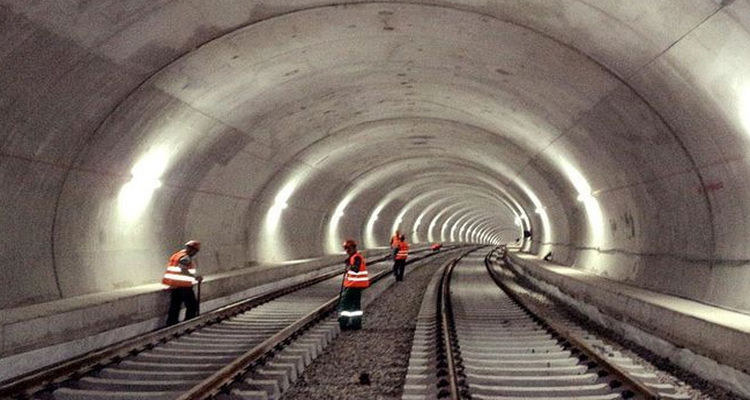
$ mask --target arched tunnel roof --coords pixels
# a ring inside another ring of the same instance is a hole
[[[143,1],[78,3],[0,0],[0,103],[3,139],[0,157],[1,238],[7,277],[0,286],[0,308],[13,307],[157,281],[166,252],[191,237],[203,241],[202,269],[207,273],[231,270],[252,261],[275,262],[334,253],[343,238],[353,237],[372,247],[386,246],[395,228],[407,234],[412,241],[515,242],[531,253],[554,252],[560,262],[639,286],[736,309],[748,310],[750,299],[738,294],[747,289],[748,225],[740,223],[749,210],[747,149],[750,144],[750,1],[668,0],[657,2],[511,1],[351,1],[346,3],[317,0],[262,2]]]

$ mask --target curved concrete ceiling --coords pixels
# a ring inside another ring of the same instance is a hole
[[[2,141],[0,159],[2,250],[8,257],[8,279],[1,285],[0,307],[10,307],[158,281],[165,253],[189,237],[204,240],[201,269],[207,274],[242,267],[250,260],[272,262],[332,253],[344,237],[355,237],[370,247],[385,246],[396,227],[416,241],[513,242],[527,229],[534,235],[523,247],[535,253],[555,252],[555,260],[637,285],[735,309],[750,310],[746,292],[749,225],[738,223],[750,209],[747,152],[750,142],[750,1],[649,2],[524,1],[353,1],[341,4],[321,0],[264,2],[145,1],[81,3],[0,0]]]

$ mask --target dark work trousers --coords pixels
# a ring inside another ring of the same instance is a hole
[[[394,262],[393,267],[393,271],[396,281],[403,281],[404,272],[406,263],[406,259],[395,259]]]
[[[171,289],[171,300],[168,314],[167,325],[177,324],[182,303],[184,303],[186,308],[185,320],[193,318],[197,315],[198,308],[198,304],[194,293],[192,287],[177,287]]]
[[[356,330],[361,328],[362,322],[363,312],[361,308],[361,294],[364,289],[358,288],[348,288],[344,287],[342,293],[339,305],[339,315],[338,320],[341,330]]]

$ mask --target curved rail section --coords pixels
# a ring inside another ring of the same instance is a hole
[[[554,398],[599,400],[625,398],[660,398],[657,394],[631,377],[621,368],[598,356],[586,344],[575,337],[563,326],[544,320],[503,290],[498,290],[499,281],[488,266],[488,258],[475,250],[444,269],[443,282],[439,298],[441,343],[449,345],[441,351],[445,356],[437,355],[438,375],[444,375],[446,379],[438,381],[438,398],[462,399],[518,399],[525,398],[550,399]],[[416,398],[414,394],[405,390],[405,398]]]
[[[451,277],[456,266],[466,254],[465,254],[447,266],[441,279],[438,301],[440,311],[439,316],[439,343],[438,351],[439,357],[438,376],[443,377],[438,385],[444,388],[438,394],[439,398],[448,397],[452,399],[468,398],[468,386],[463,369],[463,362],[455,329],[454,316],[451,298]]]
[[[555,311],[557,306],[524,277],[518,274],[500,251],[494,250],[485,259],[485,266],[495,282],[526,310],[539,318],[543,318],[542,324],[558,333],[583,354],[578,357],[588,358],[590,363],[606,365],[615,378],[633,389],[638,396],[645,398],[659,398],[675,400],[688,400],[692,396],[680,392],[678,388],[671,384],[661,382],[656,374],[648,371],[641,365],[621,353],[624,346],[614,343],[608,343],[570,318],[568,313]]]
[[[240,398],[263,398],[268,391],[275,399],[290,374],[295,377],[339,331],[335,319],[324,320],[336,308],[341,281],[341,271],[334,271],[301,283],[224,307],[189,321],[122,342],[71,360],[49,369],[33,373],[0,387],[0,398],[33,399],[202,399],[229,392],[229,385],[241,379],[245,390],[233,391]],[[389,274],[390,270],[382,257],[371,261],[372,282],[376,282]],[[409,259],[410,264],[430,256],[433,252],[421,251],[423,255]]]
[[[449,298],[449,270],[455,267],[460,259],[476,248],[472,248],[446,263],[435,272],[427,286],[417,319],[402,398],[402,400],[417,400],[443,398],[452,394],[456,396],[463,384],[451,378],[460,375],[454,372],[457,366],[452,346],[445,346],[446,330],[450,328],[450,324],[443,324],[444,317],[450,315],[450,309],[445,307],[442,299]]]

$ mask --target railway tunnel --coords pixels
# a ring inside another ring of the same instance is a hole
[[[341,257],[341,240],[353,237],[374,254],[385,249],[394,230],[400,229],[413,244],[445,243],[512,244],[536,275],[582,298],[596,297],[597,284],[587,290],[559,279],[574,272],[686,303],[718,318],[686,316],[674,330],[698,330],[698,338],[686,338],[659,325],[660,311],[650,311],[640,327],[710,359],[746,379],[750,325],[750,277],[748,245],[750,110],[750,1],[664,0],[657,2],[509,1],[170,1],[86,2],[2,0],[0,4],[0,136],[0,219],[3,281],[0,285],[1,361],[6,371],[0,381],[126,335],[154,329],[162,322],[167,298],[159,282],[168,254],[189,238],[203,241],[198,267],[206,278],[203,300],[219,302],[258,286],[306,273]],[[559,274],[534,270],[548,252]],[[724,343],[711,346],[711,335]]]

